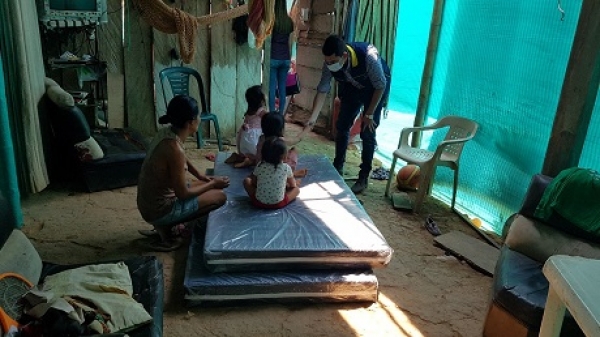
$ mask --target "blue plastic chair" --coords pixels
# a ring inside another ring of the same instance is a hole
[[[201,109],[200,116],[201,122],[208,122],[210,127],[210,122],[213,122],[217,138],[219,152],[222,151],[222,140],[217,116],[208,111],[204,91],[203,83],[199,73],[194,69],[186,67],[169,67],[160,71],[159,76],[163,93],[163,97],[166,107],[171,98],[177,95],[189,95],[189,90],[190,76],[196,79],[199,91]],[[197,146],[200,150],[204,143],[202,135],[202,129],[200,126],[197,133]],[[167,94],[165,86],[167,82],[171,88],[172,96],[167,99]]]

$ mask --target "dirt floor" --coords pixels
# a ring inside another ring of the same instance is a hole
[[[69,186],[54,186],[23,201],[25,224],[23,230],[32,241],[44,260],[59,263],[80,263],[123,258],[136,255],[157,255],[164,264],[165,296],[164,336],[383,336],[481,336],[491,285],[491,278],[474,269],[468,264],[450,256],[434,245],[433,236],[423,227],[425,216],[432,215],[443,233],[458,230],[477,238],[476,232],[444,204],[429,198],[419,215],[394,210],[383,196],[385,181],[372,180],[368,190],[359,197],[372,219],[395,251],[390,264],[385,268],[374,270],[380,282],[378,303],[314,304],[275,304],[255,303],[239,306],[185,308],[183,301],[183,281],[187,252],[186,247],[171,253],[154,253],[144,248],[145,241],[136,230],[151,228],[143,221],[136,208],[136,187],[92,193],[78,192]],[[324,153],[331,157],[333,153],[333,142],[311,133],[298,147],[302,153]],[[203,157],[216,149],[195,150],[193,141],[187,144],[189,157],[203,170],[214,165]],[[355,174],[359,161],[358,151],[349,151],[349,162],[347,166],[350,175]],[[288,134],[298,134],[300,127],[288,123]]]

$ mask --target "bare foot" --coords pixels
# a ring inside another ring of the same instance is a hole
[[[294,170],[293,174],[295,178],[301,178],[306,176],[308,172],[308,170],[306,169],[300,169],[295,171]]]
[[[295,179],[297,187],[298,186],[300,186],[301,185],[302,179]]]
[[[235,164],[234,165],[235,168],[242,168],[246,167],[251,166],[253,165],[253,161],[249,158],[246,157],[243,161]]]
[[[224,163],[229,164],[231,164],[239,162],[241,159],[239,154],[237,153],[232,153],[224,162]]]

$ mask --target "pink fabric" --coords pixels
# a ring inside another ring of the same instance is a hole
[[[276,204],[265,204],[261,202],[257,199],[255,195],[253,195],[250,197],[253,205],[258,208],[265,209],[280,209],[286,206],[290,203],[290,202],[288,197],[286,193],[283,200]]]
[[[297,82],[296,77],[296,73],[288,73],[286,80],[286,86],[292,86],[296,85]]]

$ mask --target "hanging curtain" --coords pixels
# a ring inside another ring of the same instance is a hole
[[[0,48],[3,52],[7,102],[10,128],[12,132],[16,161],[18,180],[21,194],[34,193],[43,190],[49,183],[44,156],[42,139],[38,114],[38,106],[45,91],[44,80],[45,75],[35,0],[7,0],[0,2]]]
[[[358,8],[358,0],[347,0],[347,11],[344,17],[344,22],[342,38],[347,42],[355,42],[356,26],[356,20]]]
[[[358,1],[358,12],[356,20],[357,23],[354,41],[371,42],[379,51],[380,55],[385,59],[391,70],[393,63],[393,54],[398,16],[399,0],[372,0],[364,1]]]
[[[23,224],[20,202],[20,196],[18,187],[13,148],[10,130],[8,126],[8,110],[5,92],[5,88],[4,73],[2,65],[2,54],[0,49],[0,215],[2,226],[0,229],[0,247],[10,233],[13,228],[19,228]]]

